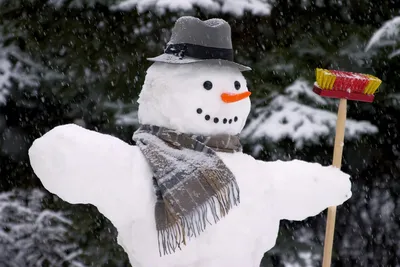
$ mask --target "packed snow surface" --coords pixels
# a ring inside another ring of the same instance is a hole
[[[88,130],[73,124],[56,127],[34,142],[29,152],[32,167],[47,189],[69,203],[89,203],[94,205],[114,224],[118,231],[118,242],[125,250],[133,266],[138,267],[215,267],[228,266],[239,267],[248,266],[258,267],[265,252],[274,246],[278,232],[280,219],[301,220],[319,213],[329,206],[340,205],[351,196],[351,184],[348,175],[333,167],[296,160],[286,162],[280,161],[264,162],[242,153],[217,153],[234,174],[240,188],[241,203],[224,218],[216,224],[207,226],[206,231],[199,236],[188,241],[187,245],[173,254],[160,257],[158,247],[154,216],[155,197],[152,182],[152,174],[144,157],[136,146],[130,145],[115,137]]]

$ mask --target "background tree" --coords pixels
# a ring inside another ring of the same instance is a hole
[[[42,209],[42,201],[45,195],[42,191],[36,189],[29,191],[14,190],[6,193],[0,193],[0,266],[10,267],[25,266],[70,267],[85,267],[79,260],[79,257],[82,252],[77,245],[69,241],[67,236],[69,228],[72,222],[66,218],[63,213],[45,209]]]

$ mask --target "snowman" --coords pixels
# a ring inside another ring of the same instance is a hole
[[[72,204],[92,204],[111,221],[118,231],[118,243],[124,248],[133,267],[258,267],[264,253],[275,245],[280,219],[301,220],[316,215],[328,207],[340,205],[351,197],[351,184],[348,175],[333,167],[296,160],[265,162],[243,153],[239,137],[250,111],[250,95],[242,72],[251,69],[233,61],[230,25],[222,19],[211,19],[204,21],[197,18],[185,16],[178,19],[172,31],[172,35],[163,54],[150,60],[154,62],[147,71],[144,84],[138,100],[139,105],[138,114],[140,126],[133,136],[136,146],[130,145],[115,137],[82,128],[74,124],[58,126],[34,141],[29,151],[31,166],[47,190]]]

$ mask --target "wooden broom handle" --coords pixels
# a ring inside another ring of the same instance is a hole
[[[333,158],[333,167],[341,168],[342,155],[344,143],[345,126],[347,109],[347,99],[340,99],[338,111],[338,116],[336,126],[336,131],[334,147]],[[332,252],[333,244],[335,223],[336,213],[336,205],[328,208],[327,220],[325,236],[323,260],[322,267],[330,267],[331,265]]]

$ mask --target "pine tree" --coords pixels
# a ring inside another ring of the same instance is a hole
[[[68,242],[67,233],[70,229],[71,221],[66,218],[63,213],[50,210],[43,210],[41,202],[46,194],[38,190],[25,191],[17,190],[0,193],[0,262],[5,266],[37,266],[60,267],[64,266],[69,267],[85,267],[79,260],[79,257],[82,252],[74,242]]]

